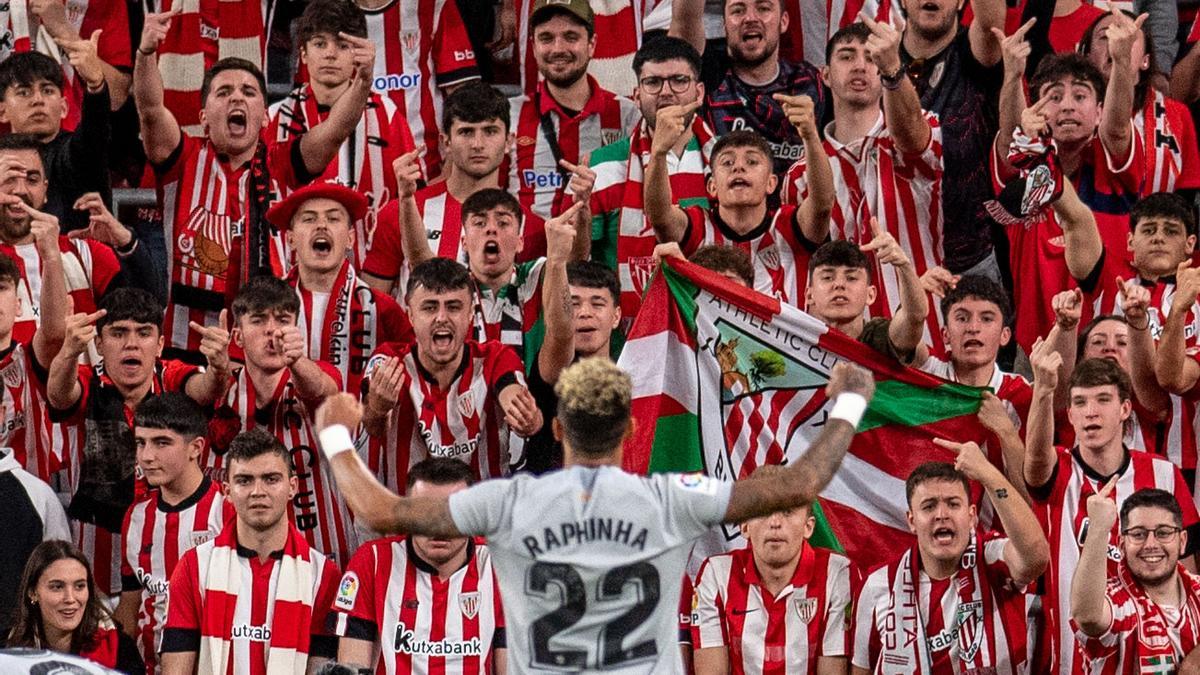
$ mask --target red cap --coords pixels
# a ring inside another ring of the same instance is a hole
[[[309,184],[293,192],[284,199],[276,202],[266,212],[266,220],[281,230],[289,230],[292,217],[305,201],[316,198],[327,198],[342,204],[348,211],[352,222],[362,219],[366,215],[368,208],[368,201],[366,196],[347,186],[335,181],[322,181]]]

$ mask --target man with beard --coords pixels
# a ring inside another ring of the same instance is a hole
[[[542,218],[550,218],[571,206],[570,182],[577,165],[586,165],[590,153],[629,134],[637,123],[638,109],[632,101],[602,89],[597,81],[586,72],[596,48],[593,11],[588,0],[535,0],[529,21],[533,52],[542,80],[534,93],[512,98],[511,117],[515,125],[516,141],[508,156],[508,189],[518,196],[523,207]]]
[[[67,290],[78,312],[95,312],[97,300],[120,283],[120,264],[112,249],[94,240],[79,242],[57,233],[60,265],[46,258],[38,244],[33,228],[36,216],[46,204],[49,183],[40,154],[40,144],[34,137],[22,134],[11,134],[0,137],[0,193],[4,209],[0,207],[0,252],[14,259],[21,273],[21,279],[17,289],[20,300],[20,312],[14,325],[14,339],[29,343],[41,321],[41,278],[43,265],[55,265],[65,281]],[[132,248],[122,252],[132,254]]]
[[[499,188],[500,168],[513,143],[510,120],[510,104],[499,91],[485,83],[473,82],[464,85],[447,97],[442,116],[442,146],[445,153],[444,180],[417,189],[421,176],[416,151],[403,155],[393,165],[397,188],[395,200],[384,206],[379,215],[372,245],[363,268],[364,276],[374,287],[388,292],[405,288],[409,269],[434,255],[466,263],[463,203],[479,190]],[[525,249],[540,251],[545,247],[541,218],[533,217],[525,208],[526,227],[518,233],[525,239]],[[420,237],[408,237],[407,232],[420,233]]]
[[[331,107],[328,118],[298,138],[283,142],[263,142],[261,132],[268,120],[265,79],[256,65],[243,59],[225,58],[206,71],[201,89],[203,137],[185,136],[172,112],[164,105],[163,82],[156,53],[178,11],[147,15],[136,59],[133,88],[146,155],[155,170],[158,186],[158,200],[171,253],[168,261],[169,297],[164,332],[170,353],[195,355],[201,338],[198,331],[188,326],[214,326],[221,311],[228,309],[240,286],[253,276],[266,273],[283,274],[289,258],[281,237],[264,219],[273,197],[304,185],[323,173],[360,120],[370,93],[375,47],[372,41],[344,34],[340,36],[353,46],[355,72],[352,82]]]
[[[469,464],[475,476],[485,479],[508,475],[510,463],[509,430],[527,438],[541,428],[543,419],[526,386],[522,361],[510,347],[494,341],[477,342],[468,338],[475,314],[470,275],[465,267],[444,258],[432,258],[414,267],[408,281],[406,300],[416,339],[411,344],[385,344],[372,357],[367,370],[363,425],[372,438],[368,463],[388,488],[395,490],[406,483],[408,468],[429,456],[451,457]]]
[[[1109,574],[1107,559],[1110,545],[1106,536],[1088,537],[1083,546],[1071,591],[1071,617],[1081,649],[1080,660],[1086,661],[1085,672],[1130,674],[1144,671],[1150,665],[1162,672],[1174,672],[1187,654],[1200,645],[1200,579],[1178,562],[1188,547],[1188,536],[1176,498],[1160,489],[1141,489],[1129,496],[1119,508],[1121,562],[1114,577]],[[1115,479],[1086,500],[1089,525],[1096,533],[1109,532],[1118,522],[1118,508],[1110,497],[1115,487]],[[1096,582],[1103,577],[1108,579],[1106,586]]]
[[[222,393],[230,375],[227,334],[220,327],[196,328],[204,336],[200,346],[209,366],[205,369],[161,356],[164,339],[161,332],[163,308],[151,294],[140,289],[121,288],[104,297],[98,312],[69,314],[66,319],[66,337],[58,354],[49,365],[46,390],[51,420],[61,425],[66,481],[72,496],[68,514],[75,522],[75,539],[93,563],[98,586],[110,595],[120,590],[121,517],[129,506],[150,489],[135,469],[136,450],[132,419],[139,404],[148,397],[170,391],[181,391],[203,406],[210,406]],[[97,365],[79,365],[79,360],[94,341],[100,357]]]
[[[492,559],[487,546],[466,537],[449,538],[414,535],[380,538],[362,546],[350,560],[332,607],[336,617],[335,631],[339,636],[338,661],[364,670],[425,675],[433,672],[458,673],[504,673],[506,656],[504,621],[499,587],[492,570]],[[413,466],[409,474],[406,493],[414,497],[447,497],[477,482],[468,466],[454,459],[432,457]]]
[[[643,211],[643,183],[657,121],[661,118],[669,130],[680,126],[684,130],[666,156],[672,194],[680,206],[710,205],[705,184],[709,154],[716,139],[701,115],[692,112],[684,113],[683,108],[703,98],[704,87],[700,80],[701,56],[685,41],[670,36],[649,40],[637,51],[633,65],[638,82],[633,94],[642,116],[629,137],[603,147],[591,154],[590,163],[596,175],[590,206],[592,214],[591,258],[611,266],[621,279],[621,311],[630,323],[640,307],[642,294],[656,265],[653,253],[657,241]]]
[[[407,317],[397,303],[386,293],[372,288],[359,278],[352,258],[357,236],[356,225],[365,218],[369,207],[367,197],[359,192],[334,181],[321,181],[305,186],[273,205],[267,213],[267,220],[286,234],[288,246],[295,254],[295,264],[288,276],[288,283],[296,289],[301,299],[298,321],[300,332],[307,337],[307,354],[313,361],[323,361],[338,370],[344,391],[358,393],[370,354],[385,342],[412,340],[412,329]]]
[[[1089,495],[1098,493],[1109,480],[1115,481],[1115,490],[1108,491],[1118,507],[1138,489],[1154,487],[1171,492],[1179,507],[1183,527],[1199,532],[1197,506],[1178,468],[1164,457],[1127,449],[1123,441],[1125,423],[1132,411],[1130,378],[1115,361],[1104,357],[1081,361],[1071,374],[1067,418],[1074,429],[1076,445],[1070,449],[1054,446],[1052,401],[1062,359],[1047,343],[1039,341],[1029,356],[1034,372],[1034,392],[1027,424],[1024,477],[1035,507],[1045,511],[1043,527],[1051,544],[1051,562],[1045,581],[1041,646],[1045,667],[1069,675],[1077,675],[1085,670],[1077,655],[1074,633],[1070,625],[1070,593],[1075,575],[1079,573],[1080,548],[1088,532],[1108,541],[1108,574],[1113,574],[1122,556],[1115,527],[1103,531],[1088,523],[1085,504]],[[1192,549],[1183,553],[1191,558]]]
[[[854,605],[852,674],[885,673],[921,674],[980,672],[1013,675],[1026,672],[1031,661],[1026,638],[1026,586],[1040,577],[1049,559],[1049,547],[1032,509],[998,469],[986,459],[977,444],[934,439],[934,443],[957,454],[955,463],[928,462],[916,467],[906,480],[907,522],[916,539],[912,548],[890,563],[875,569],[866,579]],[[972,480],[980,484],[997,513],[1005,535],[982,530],[972,498]]]
[[[729,69],[704,99],[708,123],[719,138],[735,130],[753,130],[768,140],[772,150],[773,172],[780,177],[799,158],[809,140],[789,120],[789,113],[776,95],[807,96],[812,100],[817,122],[827,116],[827,101],[817,68],[805,61],[791,62],[780,57],[780,38],[792,19],[780,0],[729,0],[724,3],[724,28],[730,62]],[[688,40],[702,55],[705,49],[704,30],[702,24],[703,0],[675,0],[670,34]]]
[[[342,33],[364,39],[368,37],[367,22],[362,9],[347,0],[322,0],[309,3],[294,25],[300,61],[307,69],[308,81],[292,90],[285,99],[272,105],[267,136],[281,142],[303,135],[312,127],[327,119],[338,99],[352,86],[355,69],[353,44],[341,37]],[[373,91],[354,130],[321,175],[324,179],[337,180],[367,196],[369,216],[356,220],[353,225],[355,244],[349,260],[360,269],[366,258],[378,212],[395,194],[394,175],[390,167],[399,155],[414,149],[414,142],[406,120],[397,114],[397,107],[389,96]]]
[[[974,18],[968,28],[959,23],[966,0],[902,0],[899,8],[903,18],[900,68],[880,75],[885,86],[895,86],[907,78],[915,85],[923,109],[937,115],[942,130],[945,177],[942,188],[945,231],[943,235],[945,265],[956,274],[981,273],[1000,281],[1000,274],[991,239],[991,221],[982,205],[991,195],[987,164],[991,143],[997,127],[996,95],[1002,80],[1000,43],[991,29],[1003,30],[1006,7],[1004,0],[970,0]]]

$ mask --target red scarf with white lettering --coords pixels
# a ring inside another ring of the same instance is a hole
[[[270,636],[266,656],[266,675],[303,675],[307,670],[315,576],[318,572],[313,563],[309,545],[300,532],[288,522],[288,535],[281,558],[274,563],[280,567],[272,600],[273,609]],[[207,561],[198,571],[199,585],[204,606],[201,615],[201,642],[197,671],[198,675],[226,675],[232,652],[232,631],[239,596],[248,602],[254,590],[241,588],[241,561],[237,551],[237,520],[235,516],[228,520],[215,540]]]
[[[894,620],[888,621],[881,637],[882,650],[875,669],[876,674],[919,673],[926,675],[949,675],[953,673],[980,672],[982,668],[995,669],[994,659],[986,656],[990,651],[984,647],[991,620],[990,608],[985,606],[983,594],[987,584],[981,577],[982,551],[977,533],[972,533],[970,542],[962,556],[959,569],[949,581],[951,589],[946,592],[958,592],[959,602],[953,625],[942,625],[940,604],[931,595],[927,618],[921,615],[919,586],[920,570],[920,553],[915,545],[888,569]],[[951,657],[951,648],[957,644],[957,669]],[[933,635],[927,634],[931,628],[937,630]]]
[[[379,313],[371,288],[359,278],[349,260],[345,260],[333,285],[323,315],[315,317],[311,291],[304,288],[300,280],[298,267],[292,267],[287,282],[299,291],[302,303],[298,324],[302,332],[309,337],[308,356],[312,359],[326,362],[337,368],[347,391],[356,393],[366,364],[370,356],[379,345]],[[313,344],[310,326],[319,322],[322,327],[320,344]]]
[[[1170,638],[1168,622],[1159,606],[1146,593],[1141,584],[1133,578],[1127,564],[1123,562],[1118,566],[1117,579],[1121,587],[1127,591],[1137,605],[1138,617],[1137,655],[1141,660],[1150,657],[1171,657],[1177,665],[1200,641],[1200,578],[1187,572],[1180,563],[1176,565],[1182,589],[1182,603],[1178,610],[1184,616],[1180,626],[1180,644],[1176,646]]]

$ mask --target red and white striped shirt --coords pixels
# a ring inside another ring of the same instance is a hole
[[[412,327],[406,314],[391,296],[369,286],[358,277],[352,264],[345,260],[330,293],[321,293],[308,290],[301,281],[296,267],[287,279],[301,298],[301,310],[296,322],[308,341],[308,356],[312,360],[329,364],[339,372],[343,391],[358,395],[369,358],[384,343],[411,341],[413,337]]]
[[[1197,142],[1196,127],[1189,108],[1181,102],[1165,96],[1154,88],[1150,88],[1144,107],[1134,114],[1134,125],[1141,130],[1144,146],[1146,179],[1142,186],[1140,196],[1146,196],[1155,192],[1171,192],[1177,189],[1200,188],[1200,147]]]
[[[1084,662],[1083,671],[1089,675],[1135,675],[1176,672],[1186,656],[1200,644],[1200,579],[1177,564],[1181,590],[1179,606],[1160,605],[1149,598],[1123,564],[1121,572],[1108,580],[1105,597],[1113,616],[1110,625],[1102,635],[1093,638],[1076,627],[1076,638],[1080,648],[1079,658]]]
[[[237,370],[233,382],[219,407],[232,411],[244,431],[260,426],[281,442],[290,454],[299,484],[299,488],[289,508],[289,517],[311,546],[337,561],[346,561],[357,547],[358,541],[348,510],[321,455],[313,422],[313,415],[320,401],[301,399],[288,369],[283,370],[265,406],[258,406],[258,393],[244,366]],[[200,465],[211,475],[224,480],[226,468],[222,458],[207,445]],[[340,375],[336,369],[323,361],[314,361],[322,370],[341,386]]]
[[[463,245],[463,230],[461,218],[461,203],[449,192],[445,180],[418,190],[414,195],[425,229],[428,246],[435,256],[452,259],[467,265],[466,254]],[[397,281],[397,294],[403,297],[409,269],[405,261],[399,222],[399,201],[393,200],[383,206],[378,215],[373,241],[362,268],[364,272],[378,278]]]
[[[571,203],[563,170],[558,163],[559,158],[578,165],[584,156],[629,134],[642,116],[634,101],[603,89],[595,79],[588,75],[591,95],[585,106],[571,118],[548,91],[543,81],[533,93],[511,99],[511,118],[515,126],[516,141],[501,171],[508,174],[508,189],[515,194],[526,209],[546,220],[568,208]],[[552,137],[561,154],[557,158],[551,144]]]
[[[368,464],[391,490],[400,492],[407,483],[407,472],[411,466],[429,456],[452,457],[470,464],[479,480],[508,475],[510,461],[508,444],[509,432],[498,403],[498,393],[511,384],[525,385],[523,365],[513,348],[491,341],[480,343],[466,339],[463,349],[463,362],[454,381],[443,391],[418,363],[415,344],[388,343],[375,352],[368,365],[366,378],[389,357],[400,357],[404,371],[399,390],[406,392],[391,415],[385,437],[371,437]]]
[[[769,211],[761,224],[745,234],[738,234],[721,220],[718,206],[711,209],[694,206],[683,209],[689,222],[680,246],[685,255],[690,256],[701,246],[707,244],[731,245],[743,249],[749,256],[754,268],[755,290],[796,306],[803,306],[807,286],[809,258],[819,245],[807,240],[796,222],[797,207],[790,204],[783,205],[773,212]]]
[[[171,253],[168,259],[169,298],[163,329],[167,347],[199,352],[199,336],[189,328],[189,321],[205,326],[216,325],[220,310],[229,308],[237,289],[250,272],[243,265],[251,229],[248,225],[251,173],[249,164],[233,168],[209,141],[184,135],[180,145],[164,165],[157,168],[157,198],[162,213],[166,244]],[[267,144],[266,169],[270,175],[274,194],[297,188],[310,178],[299,156],[298,140]],[[288,259],[282,237],[271,228],[272,261],[279,275]]]
[[[91,313],[97,310],[97,299],[106,293],[111,283],[121,270],[119,260],[111,248],[92,239],[72,240],[60,235],[59,246],[67,291],[74,302],[74,311],[78,313]],[[14,341],[29,343],[40,323],[42,276],[41,256],[35,243],[16,245],[0,244],[0,251],[14,260],[21,275],[21,279],[17,290],[21,311],[13,326]],[[93,362],[98,359],[98,354],[88,354]]]
[[[417,147],[426,149],[423,159],[424,176],[431,179],[441,174],[439,134],[443,102],[442,89],[479,78],[476,59],[456,3],[452,0],[394,0],[379,9],[365,11],[368,39],[380,46],[381,52],[375,62],[373,89],[391,98],[401,119],[405,120]]]
[[[360,121],[319,178],[338,181],[365,195],[369,201],[367,215],[354,223],[355,244],[352,262],[360,268],[365,260],[376,228],[378,212],[396,193],[395,178],[391,168],[394,160],[414,148],[414,142],[406,120],[396,114],[396,105],[392,100],[372,92]],[[330,107],[318,104],[309,84],[293,89],[287,97],[271,106],[267,137],[279,142],[301,137],[306,132],[327,119]]]
[[[830,218],[830,237],[866,245],[873,237],[870,224],[872,216],[891,235],[910,258],[917,276],[942,263],[943,251],[942,177],[943,171],[941,128],[936,114],[925,111],[924,116],[931,129],[929,144],[921,152],[908,154],[896,150],[882,110],[873,128],[858,143],[842,144],[833,137],[833,123],[826,127],[826,139],[823,146],[834,176],[835,202]],[[874,278],[878,294],[870,314],[875,317],[891,317],[902,301],[899,272],[892,266],[875,263]],[[783,184],[782,197],[784,203],[800,204],[808,195],[806,153],[788,171]],[[925,343],[934,346],[941,345],[942,318],[939,311],[930,311],[926,320]]]
[[[491,674],[494,649],[505,648],[505,627],[499,587],[493,572],[491,556],[485,545],[468,542],[467,562],[447,578],[439,578],[436,568],[419,558],[410,541],[402,537],[389,537],[366,543],[352,556],[331,607],[336,618],[335,633],[341,637],[369,641],[381,646],[375,669],[376,675]]]
[[[157,657],[162,628],[166,621],[168,589],[171,576],[179,559],[189,550],[217,536],[226,521],[235,515],[232,503],[226,500],[218,484],[205,477],[195,493],[177,504],[166,504],[158,490],[154,490],[127,511],[122,531],[122,591],[138,591],[141,595],[137,615],[137,637],[138,647],[149,673],[157,672]]]
[[[817,657],[847,656],[847,620],[850,597],[849,561],[843,556],[803,542],[800,558],[790,584],[773,597],[761,583],[751,547],[707,558],[701,568],[696,586],[696,619],[692,627],[694,649],[724,647],[728,649],[730,670],[733,675],[756,675],[766,673],[817,673]]]
[[[269,675],[266,661],[273,631],[299,631],[305,628],[288,622],[273,620],[278,605],[288,609],[298,607],[301,602],[281,602],[276,600],[276,587],[281,575],[281,550],[261,561],[254,551],[239,546],[237,550],[238,572],[241,576],[230,632],[227,675]],[[200,579],[200,570],[207,570],[213,550],[213,540],[185,552],[171,577],[162,652],[200,651],[203,616],[211,610]],[[309,656],[331,658],[336,655],[336,640],[326,628],[326,621],[338,588],[339,570],[335,563],[320,551],[314,549],[309,551],[313,573],[310,600],[311,620],[309,627]]]
[[[1099,475],[1085,464],[1078,449],[1058,448],[1058,462],[1046,486],[1029,486],[1036,513],[1041,521],[1050,545],[1051,560],[1046,572],[1046,592],[1044,597],[1042,649],[1050,653],[1055,672],[1065,675],[1081,675],[1084,671],[1076,656],[1075,639],[1069,623],[1071,583],[1078,563],[1087,523],[1086,500],[1108,481],[1108,477]],[[1183,524],[1186,529],[1200,522],[1196,504],[1177,467],[1164,458],[1137,451],[1129,451],[1123,466],[1116,472],[1119,476],[1113,497],[1119,510],[1123,501],[1138,490],[1148,488],[1163,489],[1175,495],[1183,515]],[[1108,551],[1110,575],[1115,573],[1121,555],[1118,545],[1118,524],[1113,524]]]
[[[975,648],[992,667],[986,670],[1002,675],[1017,675],[1028,671],[1026,594],[1014,586],[1002,553],[1008,540],[997,535],[978,533],[976,537],[980,547],[979,560],[970,564],[979,566],[980,606],[972,607],[962,601],[958,588],[971,573],[963,568],[949,578],[933,580],[915,563],[917,579],[911,581],[915,596],[899,597],[894,589],[898,575],[913,575],[913,566],[903,566],[907,555],[874,570],[865,580],[854,604],[851,665],[877,673],[919,673],[923,675],[949,675],[960,672],[961,662],[972,660],[963,653],[963,645],[974,642]],[[918,635],[910,635],[907,644],[888,644],[902,631],[913,628],[898,626],[903,611],[915,612]]]
[[[69,493],[74,495],[79,488],[88,443],[112,442],[114,428],[122,424],[128,427],[131,441],[135,409],[122,402],[123,419],[114,419],[91,403],[121,395],[110,390],[115,386],[105,373],[102,363],[95,366],[79,365],[77,371],[82,394],[73,409],[60,412],[48,407],[56,450],[62,449],[60,459]],[[96,524],[71,520],[76,543],[92,563],[98,589],[109,595],[117,594],[121,587],[121,532],[114,532]],[[156,364],[147,396],[170,392],[182,392],[189,378],[201,371],[198,367],[175,360],[160,359]],[[147,494],[149,487],[135,466],[134,501]],[[131,457],[136,451],[131,443],[129,450]]]
[[[61,456],[53,451],[50,432],[50,423],[43,382],[47,367],[37,364],[32,345],[15,341],[0,357],[0,376],[3,380],[3,387],[0,391],[0,405],[4,413],[0,421],[0,447],[11,448],[15,459],[28,472],[46,483],[61,467]]]

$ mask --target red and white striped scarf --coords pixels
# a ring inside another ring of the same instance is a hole
[[[280,566],[273,599],[273,624],[278,629],[272,630],[266,656],[267,675],[303,675],[307,670],[313,598],[313,580],[318,571],[313,564],[309,545],[297,529],[290,524],[282,558],[275,563]],[[205,606],[202,613],[200,630],[201,638],[197,672],[201,675],[227,675],[232,649],[231,630],[240,593],[251,590],[241,588],[241,564],[237,550],[236,518],[231,518],[217,537],[206,564],[199,571],[198,579]]]
[[[1177,563],[1177,569],[1182,589],[1182,604],[1177,609],[1187,617],[1180,624],[1180,630],[1187,633],[1179,636],[1183,653],[1176,653],[1176,646],[1170,638],[1169,622],[1164,616],[1160,607],[1148,596],[1140,583],[1133,578],[1127,564],[1123,562],[1118,566],[1117,579],[1121,587],[1125,589],[1136,604],[1138,613],[1137,630],[1137,655],[1142,663],[1149,657],[1173,657],[1176,663],[1200,642],[1200,579],[1186,571],[1182,565]]]
[[[288,278],[289,283],[299,291],[302,303],[298,324],[302,333],[311,337],[308,352],[310,359],[327,362],[339,371],[346,391],[357,393],[363,370],[372,353],[380,344],[380,316],[372,289],[357,276],[355,268],[347,259],[342,266],[332,288],[323,315],[319,317],[313,315],[312,293],[303,288],[298,268],[292,268]],[[320,321],[322,327],[319,345],[312,342],[310,325]]]
[[[947,675],[972,672],[995,672],[994,659],[988,657],[990,650],[983,648],[987,632],[986,627],[991,621],[983,596],[987,583],[981,576],[983,550],[979,547],[977,533],[972,533],[970,543],[962,555],[960,566],[950,581],[951,592],[957,592],[959,599],[954,625],[945,625],[932,636],[927,633],[930,622],[921,615],[919,583],[920,573],[920,552],[914,544],[888,571],[894,619],[886,623],[881,640],[882,652],[875,668],[877,674],[918,673],[925,675]],[[931,618],[943,611],[931,596],[928,612]],[[956,643],[958,647],[959,666],[954,668],[949,651]]]
[[[361,267],[374,237],[377,211],[395,195],[395,180],[391,168],[392,161],[408,149],[403,147],[403,141],[392,133],[392,120],[396,106],[389,100],[372,91],[362,116],[355,129],[341,146],[336,159],[329,164],[321,178],[336,180],[368,196],[369,207],[366,216],[355,223],[354,264]],[[281,142],[301,136],[325,120],[329,114],[328,109],[322,110],[309,83],[292,90],[287,97],[272,107],[270,137]]]

